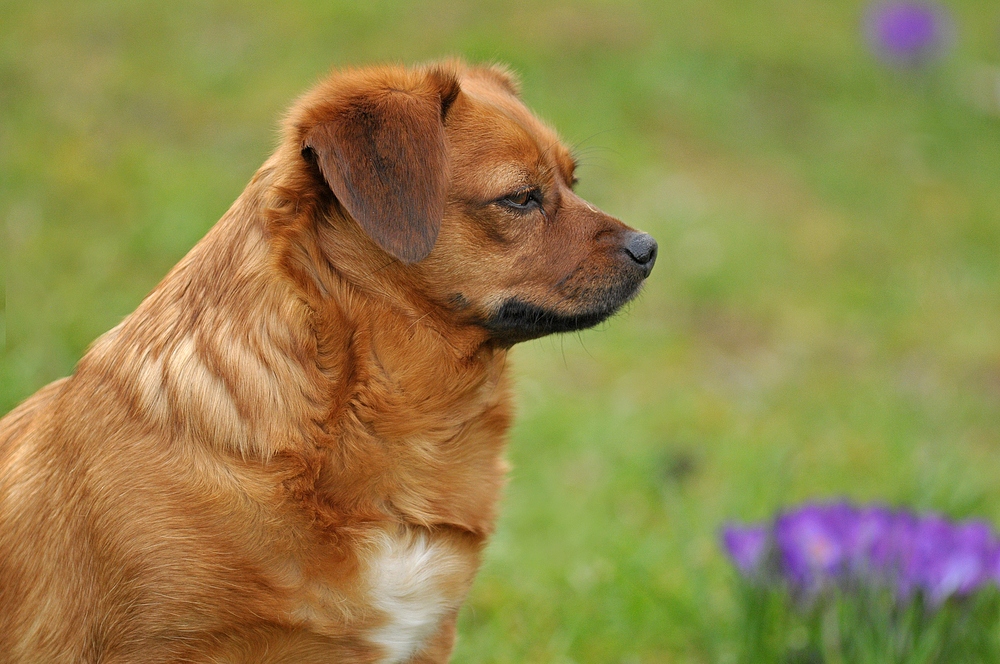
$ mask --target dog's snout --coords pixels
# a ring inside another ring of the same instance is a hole
[[[639,232],[631,232],[626,239],[624,247],[629,256],[645,271],[646,276],[649,275],[655,263],[657,252],[657,244],[654,238],[650,234]]]

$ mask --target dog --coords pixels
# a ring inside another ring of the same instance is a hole
[[[637,294],[655,263],[657,243],[576,196],[575,159],[554,132],[524,107],[515,77],[503,68],[448,61],[415,67],[387,66],[337,71],[297,101],[284,121],[282,140],[226,214],[125,320],[93,343],[70,376],[44,387],[0,421],[0,662],[429,663],[449,660],[457,616],[494,525],[506,468],[502,453],[513,410],[505,357],[516,342],[597,325]]]

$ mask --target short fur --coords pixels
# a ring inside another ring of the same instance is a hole
[[[456,618],[493,525],[506,467],[501,454],[512,415],[505,354],[515,341],[595,324],[636,294],[656,254],[640,266],[623,246],[632,231],[572,193],[574,162],[565,147],[521,103],[515,81],[502,69],[448,62],[419,68],[385,67],[337,72],[298,101],[285,122],[282,142],[223,218],[124,321],[95,342],[70,377],[51,383],[0,420],[0,662],[445,662],[452,648]],[[537,203],[518,206],[529,187]]]

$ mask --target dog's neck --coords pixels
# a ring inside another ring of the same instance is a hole
[[[488,532],[503,472],[500,455],[510,417],[509,396],[504,375],[506,350],[488,344],[482,331],[452,325],[416,297],[403,297],[397,284],[377,278],[377,269],[359,280],[369,266],[348,263],[349,248],[341,265],[323,249],[338,238],[323,235],[329,226],[303,201],[275,200],[275,187],[266,164],[226,215],[124,322],[99,340],[81,363],[79,374],[92,370],[115,373],[147,426],[172,428],[193,444],[207,444],[245,459],[312,458],[314,489],[327,494],[323,501],[362,512],[398,514],[420,524],[448,523],[477,532]],[[465,497],[454,496],[455,482],[466,486]],[[283,214],[298,215],[281,226],[274,221]]]
[[[317,436],[320,447],[330,451],[317,475],[317,490],[338,505],[365,503],[376,513],[390,513],[424,525],[449,524],[482,534],[492,529],[494,509],[506,469],[500,456],[511,417],[510,396],[504,374],[507,350],[491,342],[485,329],[459,320],[447,309],[429,300],[407,277],[405,266],[376,250],[351,219],[344,217],[330,201],[288,196],[288,188],[281,184],[271,187],[268,218],[273,256],[299,298],[307,304],[316,341],[316,363],[325,378],[323,433]],[[354,455],[341,444],[346,440],[364,444]]]

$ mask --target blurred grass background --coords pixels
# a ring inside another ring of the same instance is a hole
[[[1000,7],[988,0],[947,3],[956,25],[951,54],[928,72],[894,71],[873,59],[860,32],[864,3],[811,0],[366,2],[0,1],[0,214],[3,220],[4,348],[0,363],[0,413],[71,369],[91,340],[120,321],[225,211],[275,144],[277,120],[292,100],[334,65],[453,56],[508,62],[521,73],[527,103],[556,126],[582,157],[580,192],[610,213],[657,236],[662,254],[643,295],[625,314],[594,331],[525,344],[514,352],[521,412],[511,442],[512,473],[500,526],[462,617],[455,662],[727,662],[734,658],[737,625],[731,571],[717,545],[718,527],[727,519],[759,519],[801,499],[838,495],[1000,520],[1000,127],[996,68],[1000,61]]]

